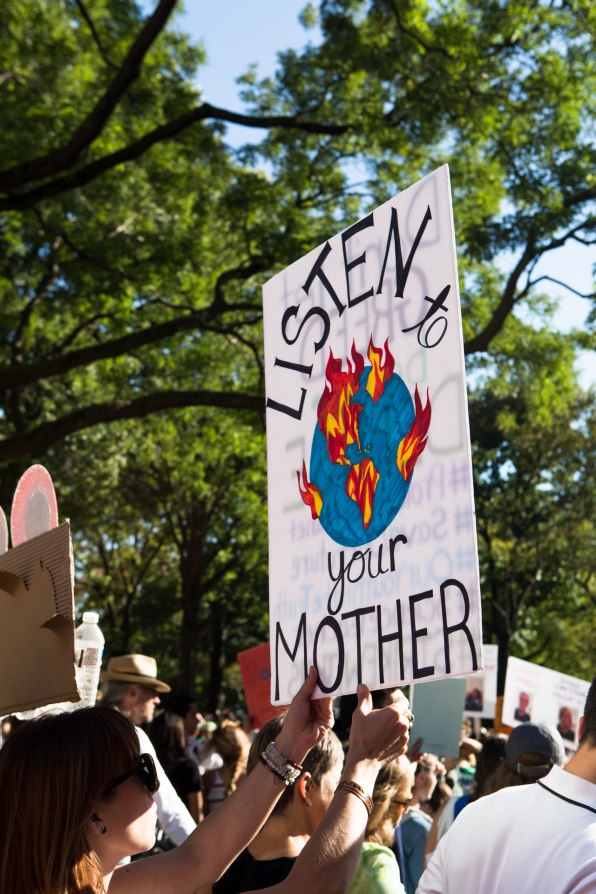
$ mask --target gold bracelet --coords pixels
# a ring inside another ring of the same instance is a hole
[[[366,793],[366,792],[356,781],[347,780],[340,783],[337,787],[336,791],[343,789],[350,792],[358,797],[366,807],[369,816],[371,815],[374,807],[374,803],[372,797]]]

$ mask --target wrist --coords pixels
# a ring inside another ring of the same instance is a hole
[[[275,746],[280,753],[289,762],[296,765],[301,765],[308,752],[309,749],[305,749],[297,742],[287,735],[284,736],[284,730],[282,729],[274,741]]]
[[[351,761],[348,753],[340,779],[340,782],[349,781],[355,782],[371,793],[379,772],[383,766],[382,762],[372,758],[352,759]]]

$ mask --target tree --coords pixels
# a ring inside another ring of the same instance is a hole
[[[1,32],[0,110],[3,122],[0,185],[0,461],[3,505],[26,457],[50,461],[62,486],[72,489],[64,507],[82,525],[75,535],[86,599],[113,598],[108,614],[119,646],[162,648],[170,679],[191,680],[197,639],[170,658],[181,633],[183,610],[199,639],[210,622],[210,664],[215,682],[243,635],[265,630],[251,592],[262,593],[264,569],[257,525],[237,544],[226,526],[263,485],[240,488],[216,522],[221,549],[199,569],[201,550],[210,548],[199,510],[215,511],[225,461],[243,478],[242,452],[208,452],[205,485],[184,498],[171,482],[188,450],[188,438],[171,435],[185,430],[187,408],[195,408],[196,424],[214,429],[208,409],[234,411],[235,423],[218,419],[217,427],[254,426],[248,440],[257,452],[264,404],[260,287],[264,280],[424,174],[447,161],[452,177],[466,347],[470,372],[489,370],[495,380],[470,401],[475,426],[483,405],[495,407],[495,425],[479,437],[476,455],[484,571],[491,587],[490,631],[505,645],[545,655],[550,639],[541,619],[553,620],[567,590],[577,606],[592,604],[593,582],[586,555],[592,542],[591,505],[577,489],[591,450],[593,418],[562,376],[572,413],[553,403],[550,422],[544,409],[555,396],[546,378],[542,404],[531,376],[515,372],[521,356],[533,371],[559,369],[549,331],[523,317],[528,308],[541,312],[539,259],[572,239],[591,246],[596,239],[594,114],[596,110],[596,8],[585,0],[545,3],[520,0],[427,4],[420,0],[321,0],[321,44],[280,54],[277,76],[259,83],[252,71],[245,76],[246,114],[216,108],[202,99],[192,80],[203,54],[169,23],[175,0],[159,0],[145,19],[133,0],[6,1]],[[223,142],[226,121],[247,127],[247,145],[233,154]],[[593,347],[592,319],[585,333],[575,333],[564,343],[569,365],[575,346]],[[240,575],[225,564],[241,545],[247,556]],[[557,538],[555,525],[563,524],[574,568]],[[176,594],[164,618],[163,593]],[[498,602],[503,592],[511,592],[510,607]],[[575,660],[562,648],[560,662]]]
[[[581,617],[590,630],[595,608],[591,549],[595,540],[593,490],[587,487],[595,457],[593,394],[585,395],[579,390],[573,368],[573,342],[545,331],[534,333],[529,327],[520,325],[495,358],[497,374],[483,379],[470,393],[470,412],[485,641],[499,644],[499,689],[503,691],[508,656],[513,655],[575,675],[590,677],[592,672],[585,637],[573,637],[573,617]]]
[[[70,514],[77,567],[77,601],[102,611],[107,656],[139,651],[156,656],[161,673],[181,691],[201,690],[204,709],[216,710],[225,667],[236,661],[236,653],[248,643],[255,645],[268,639],[267,544],[264,431],[247,421],[232,420],[212,410],[195,411],[181,410],[160,419],[153,417],[112,431],[113,427],[94,427],[90,445],[79,434],[73,454],[84,466],[75,468],[69,457],[56,455],[54,467],[60,469],[61,511]]]
[[[541,256],[571,239],[594,243],[594,122],[595,97],[594,8],[586,2],[544,5],[525,1],[427,5],[418,0],[324,0],[320,6],[322,45],[282,54],[277,80],[256,84],[251,73],[246,79],[250,115],[218,109],[201,100],[191,80],[202,55],[168,24],[175,0],[161,0],[145,20],[132,0],[98,0],[90,10],[83,0],[53,4],[8,0],[0,43],[4,63],[0,91],[2,118],[12,124],[1,133],[4,167],[0,174],[0,225],[3,364],[0,368],[0,463],[36,455],[83,429],[187,405],[263,411],[260,371],[260,283],[364,211],[444,161],[452,167],[465,311],[466,351],[471,355],[486,351],[515,308],[529,298],[541,278],[534,271]],[[234,334],[248,346],[246,374],[230,387],[205,388],[201,368],[191,357],[201,333]],[[239,123],[267,136],[234,159],[220,137],[224,122]],[[349,181],[346,164],[371,172],[358,187]],[[503,252],[514,252],[508,272],[503,272]],[[250,162],[262,157],[270,174]]]

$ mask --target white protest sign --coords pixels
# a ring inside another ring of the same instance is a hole
[[[268,455],[271,696],[273,705],[288,703],[313,663],[320,673],[317,694],[351,694],[361,680],[373,689],[470,674],[482,667],[481,612],[459,294],[448,168],[444,166],[398,195],[281,272],[263,286]]]
[[[514,727],[524,722],[539,722],[558,729],[563,739],[565,747],[568,751],[576,750],[578,743],[577,728],[578,720],[582,716],[586,698],[590,684],[586,681],[510,656],[507,666],[503,704],[502,719],[505,724]]]
[[[484,660],[484,669],[466,678],[466,686],[464,712],[466,716],[482,718],[495,718],[496,712],[498,660],[498,645],[484,644],[483,648]]]

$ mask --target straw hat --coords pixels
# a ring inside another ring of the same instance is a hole
[[[130,654],[111,658],[108,663],[107,670],[100,673],[100,681],[105,682],[112,680],[133,683],[164,693],[170,691],[172,687],[157,679],[157,668],[155,658],[138,654]]]

